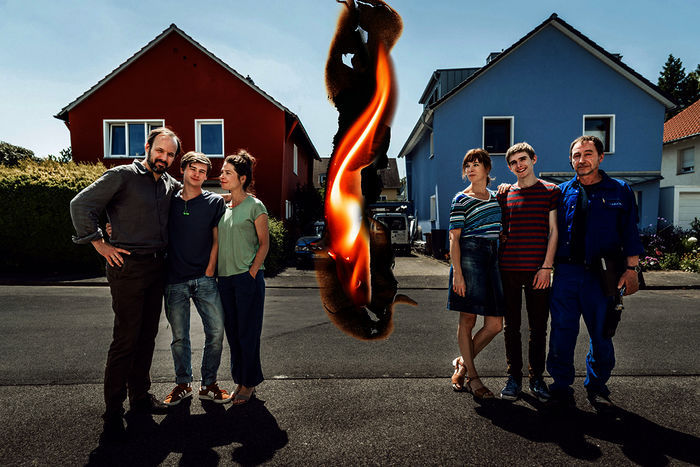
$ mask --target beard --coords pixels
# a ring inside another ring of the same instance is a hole
[[[154,160],[151,155],[151,150],[149,150],[148,156],[146,162],[152,171],[157,174],[161,175],[166,172],[169,167],[166,161],[161,161],[163,160],[158,161]],[[163,165],[161,166],[156,165],[159,161]]]

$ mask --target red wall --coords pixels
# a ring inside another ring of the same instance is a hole
[[[69,116],[73,157],[76,161],[102,161],[104,154],[103,119],[164,119],[166,126],[174,130],[181,139],[184,152],[195,149],[195,119],[224,118],[224,154],[231,154],[244,147],[257,159],[255,178],[256,193],[275,217],[284,216],[284,200],[289,198],[299,179],[301,184],[309,183],[310,152],[307,143],[299,144],[299,176],[292,174],[293,151],[291,141],[298,138],[299,129],[295,130],[288,141],[285,112],[213,60],[174,31],[70,111]],[[132,158],[104,159],[106,165],[112,166],[131,162]],[[209,178],[214,178],[219,174],[223,158],[213,159],[214,166]],[[179,157],[170,169],[171,174],[179,177]]]

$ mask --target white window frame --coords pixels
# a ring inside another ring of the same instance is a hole
[[[582,129],[581,134],[586,136],[586,118],[610,118],[610,147],[608,151],[603,151],[607,154],[615,154],[615,114],[584,114],[582,118]],[[602,142],[605,144],[605,141]]]
[[[285,200],[285,219],[291,219],[293,216],[293,205],[291,201],[289,200]]]
[[[434,194],[430,196],[429,201],[430,221],[432,222],[437,220],[437,196]]]
[[[203,153],[209,158],[223,158],[225,154],[225,145],[224,118],[213,118],[209,119],[194,119],[195,143],[195,151]],[[221,128],[222,132],[221,136],[222,150],[222,154],[214,154],[204,153],[201,146],[201,134],[200,130],[202,124],[221,124]]]
[[[695,154],[696,156],[695,146],[689,146],[691,147],[686,147],[677,151],[677,175],[691,174],[695,172]],[[693,168],[690,170],[683,170],[683,163],[682,161],[683,153],[688,150],[693,150]]]
[[[295,142],[293,145],[293,173],[298,176],[298,148]]]
[[[482,116],[482,143],[481,147],[486,149],[485,136],[485,128],[487,120],[510,120],[510,129],[509,142],[507,146],[510,147],[514,144],[514,116]],[[505,155],[505,150],[504,152],[494,153],[490,153],[490,155]]]
[[[434,131],[431,131],[430,134],[430,151],[429,159],[433,159],[435,154],[434,151]]]
[[[319,186],[324,186],[327,179],[327,174],[319,174]]]
[[[144,157],[142,156],[132,156],[127,154],[119,155],[111,155],[111,126],[125,126],[125,150],[128,151],[129,145],[129,139],[128,124],[142,123],[145,125],[149,123],[159,125],[155,128],[165,126],[165,120],[161,118],[154,118],[150,119],[103,119],[103,159],[134,159]],[[144,147],[146,142],[149,132],[145,131]]]

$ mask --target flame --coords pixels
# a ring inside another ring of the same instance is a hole
[[[376,90],[371,102],[365,110],[344,136],[337,148],[328,173],[328,194],[325,205],[325,214],[330,243],[328,254],[335,260],[337,274],[346,294],[357,305],[367,305],[371,300],[369,238],[367,224],[363,218],[364,202],[361,190],[361,170],[372,163],[374,158],[372,147],[375,135],[381,123],[385,122],[392,112],[389,104],[392,90],[392,73],[387,51],[380,44],[377,55],[376,78]]]

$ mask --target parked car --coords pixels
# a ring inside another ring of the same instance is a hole
[[[298,239],[295,244],[295,259],[298,267],[307,267],[312,265],[315,252],[321,248],[318,245],[322,237],[324,226],[324,222],[318,221],[313,224],[313,233],[310,235],[303,236]]]
[[[376,220],[384,224],[391,232],[391,242],[394,249],[401,252],[408,254],[411,250],[414,226],[414,221],[413,217],[401,212],[378,212],[372,217]]]

